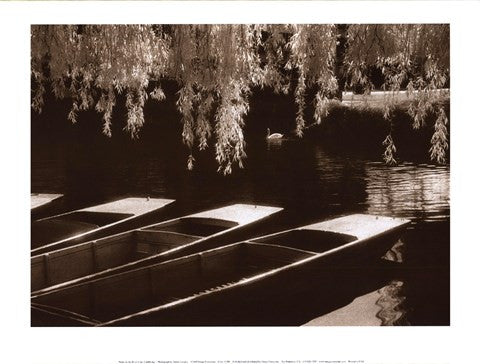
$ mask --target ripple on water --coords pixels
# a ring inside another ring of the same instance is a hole
[[[449,306],[441,292],[448,292],[448,279],[427,269],[429,264],[436,267],[448,261],[449,249],[448,229],[438,232],[437,225],[447,225],[450,213],[450,173],[449,166],[434,166],[430,164],[402,163],[394,167],[386,166],[383,162],[359,158],[354,154],[349,155],[327,152],[319,145],[287,140],[280,143],[264,143],[249,152],[245,173],[235,170],[232,176],[223,177],[215,173],[209,174],[200,165],[192,172],[185,171],[184,164],[186,156],[183,149],[169,153],[146,150],[130,158],[127,148],[107,154],[101,158],[89,151],[96,149],[91,146],[77,146],[81,152],[60,153],[47,144],[48,153],[32,152],[31,183],[33,192],[65,192],[66,196],[74,195],[79,205],[89,201],[91,190],[99,191],[97,195],[105,199],[113,198],[121,192],[163,196],[176,199],[190,212],[215,205],[237,202],[270,204],[284,207],[294,215],[296,226],[319,219],[357,212],[407,218],[413,221],[403,239],[398,241],[386,255],[385,259],[392,261],[395,270],[392,276],[382,268],[365,278],[369,291],[375,298],[353,302],[357,307],[349,317],[354,317],[358,311],[373,315],[377,312],[384,325],[448,322],[448,311],[434,308]],[[429,307],[423,311],[438,311],[428,316],[433,319],[420,321],[407,313],[420,311],[424,307]],[[404,265],[416,267],[414,274],[406,274]],[[431,305],[432,292],[442,301]],[[422,225],[434,226],[420,235]],[[95,188],[86,188],[89,181],[95,181]],[[352,279],[352,295],[355,291],[356,281]],[[88,155],[78,162],[78,155]],[[290,228],[290,219],[285,226],[278,227]]]
[[[445,167],[438,167],[427,165],[403,165],[399,167],[391,168],[373,163],[367,163],[365,181],[366,179],[367,211],[374,214],[392,214],[396,216],[409,218],[413,220],[419,219],[428,221],[443,220],[449,216],[449,169]]]
[[[409,325],[408,321],[405,314],[406,312],[402,305],[405,300],[405,297],[402,292],[403,286],[403,281],[393,280],[387,285],[378,290],[380,296],[376,302],[376,305],[381,307],[376,316],[382,321],[382,326]]]

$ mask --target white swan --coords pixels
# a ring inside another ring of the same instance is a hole
[[[279,133],[276,133],[270,134],[270,130],[271,129],[267,128],[267,134],[266,139],[269,140],[275,139],[279,139],[283,138],[283,134]]]

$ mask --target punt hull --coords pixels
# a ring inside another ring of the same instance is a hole
[[[60,201],[62,201],[63,195],[61,194],[51,194],[31,193],[31,220],[36,219],[52,211],[57,208],[61,205]]]
[[[82,243],[88,241],[119,233],[140,226],[152,218],[167,212],[174,200],[164,199],[127,198],[109,203],[79,210],[72,211],[58,215],[34,221],[31,225],[31,256],[35,256]],[[122,203],[130,203],[128,207],[122,210]],[[56,232],[53,238],[49,234],[50,230]]]
[[[219,291],[214,294],[202,296],[194,300],[170,307],[164,310],[143,315],[126,318],[122,320],[105,324],[94,324],[94,326],[205,326],[243,326],[253,316],[259,316],[268,315],[268,311],[280,304],[287,296],[297,297],[302,300],[308,299],[307,294],[312,294],[312,286],[320,287],[328,280],[337,279],[337,272],[326,270],[339,267],[339,263],[344,268],[358,267],[381,257],[391,248],[393,244],[401,236],[403,228],[399,228],[391,232],[373,238],[367,239],[347,250],[316,257],[268,276],[263,277]]]
[[[124,273],[37,296],[32,298],[32,326],[147,326],[224,325],[241,316],[242,312],[254,312],[266,307],[262,303],[268,301],[269,297],[280,297],[297,294],[312,284],[312,277],[318,277],[318,273],[333,265],[359,264],[372,255],[373,251],[384,251],[387,242],[391,245],[408,222],[398,220],[387,230],[354,240],[355,236],[344,234],[337,236],[336,246],[326,243],[328,248],[321,253],[293,247],[284,232],[246,242],[238,243]],[[331,232],[317,229],[316,239],[325,233],[331,242]],[[303,240],[300,245],[309,245],[311,241]],[[372,248],[371,253],[365,254],[366,248]],[[310,228],[323,228],[327,226],[319,225]]]
[[[254,228],[267,218],[283,210],[275,207],[238,204],[174,219],[89,242],[32,257],[31,262],[31,285],[32,295],[62,288],[74,284],[86,282],[173,259],[226,245],[225,240],[235,241],[235,236]],[[231,211],[236,211],[238,216],[244,215],[244,219],[234,216]]]

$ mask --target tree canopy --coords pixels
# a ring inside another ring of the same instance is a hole
[[[144,123],[143,107],[149,98],[161,101],[166,98],[161,83],[173,79],[179,86],[177,104],[183,126],[182,139],[191,151],[187,164],[190,169],[193,165],[193,152],[196,148],[203,150],[213,141],[220,172],[230,173],[234,165],[241,165],[245,156],[244,119],[249,110],[249,97],[254,87],[271,87],[276,93],[293,94],[296,106],[296,134],[301,137],[306,127],[305,113],[307,92],[314,92],[314,123],[319,123],[328,113],[329,103],[344,90],[358,88],[367,93],[376,87],[372,75],[373,69],[381,73],[381,89],[391,91],[383,106],[384,118],[388,121],[398,93],[403,88],[411,95],[408,108],[413,128],[423,127],[428,113],[437,115],[430,152],[432,160],[444,163],[448,146],[446,112],[438,101],[441,89],[449,83],[449,26],[440,24],[363,25],[254,25],[36,25],[31,28],[32,94],[32,108],[41,113],[46,90],[50,86],[56,98],[70,98],[73,104],[67,118],[74,123],[79,112],[93,108],[103,115],[103,133],[111,135],[112,112],[119,95],[124,95],[127,111],[126,130],[135,138]],[[385,161],[394,162],[395,146],[391,133],[385,137]]]

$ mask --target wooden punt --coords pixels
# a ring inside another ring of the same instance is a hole
[[[31,193],[31,219],[34,220],[40,218],[38,217],[46,216],[46,214],[51,213],[57,208],[61,205],[63,194],[57,194],[35,193]]]
[[[87,282],[67,287],[63,289],[32,296],[31,302],[32,326],[149,326],[194,325],[200,322],[209,321],[209,316],[214,316],[225,310],[232,315],[237,314],[232,307],[240,302],[275,291],[288,292],[288,288],[297,284],[299,279],[308,280],[310,269],[321,267],[323,263],[340,262],[344,259],[364,259],[363,251],[371,249],[377,253],[392,244],[409,222],[403,219],[363,215],[351,215],[274,234],[249,241],[241,242]]]
[[[282,208],[244,204],[235,204],[178,218],[96,240],[38,255],[31,258],[31,288],[32,292],[51,290],[71,284],[82,282],[136,268],[161,262],[176,257],[220,246],[225,236],[258,222],[282,210]]]
[[[113,234],[129,227],[129,224],[140,221],[144,218],[153,214],[175,201],[169,199],[147,198],[130,197],[99,205],[69,212],[33,221],[31,225],[31,255],[34,256],[62,248],[75,245],[85,241]]]
[[[45,207],[50,204],[64,196],[61,194],[52,194],[36,193],[32,193],[31,196],[31,211],[33,212]]]

